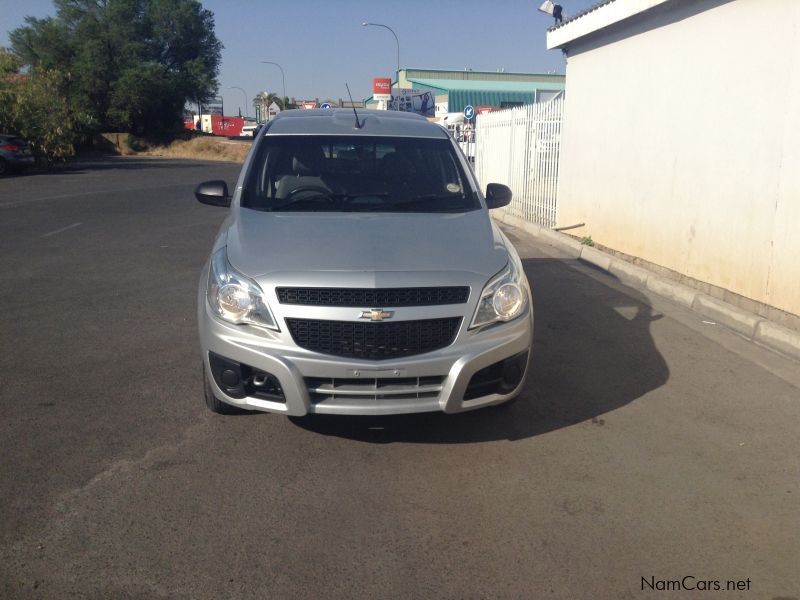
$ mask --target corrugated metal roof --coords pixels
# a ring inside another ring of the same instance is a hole
[[[408,78],[414,88],[423,91],[430,91],[436,94],[448,94],[448,112],[461,112],[466,105],[500,107],[504,102],[530,104],[537,100],[537,92],[544,91],[559,91],[565,88],[564,83],[534,82],[436,79]]]
[[[448,102],[451,112],[460,112],[468,103],[477,106],[500,106],[501,102],[522,102],[526,104],[535,102],[539,91],[559,91],[565,89],[565,82],[531,81],[469,80],[438,78],[412,78],[407,79],[413,88],[422,91],[430,91],[435,95],[448,94]],[[373,101],[371,96],[365,102]]]
[[[477,80],[465,80],[409,78],[408,82],[444,91],[461,91],[466,90],[483,92],[492,91],[523,92],[532,92],[538,90],[561,90],[565,87],[564,83],[546,82],[499,81]]]
[[[531,104],[536,101],[536,91],[516,91],[488,90],[484,91],[468,90],[454,90],[449,93],[448,98],[448,112],[462,112],[467,105],[478,106],[487,106],[500,107],[505,103],[512,103]]]
[[[561,22],[554,25],[548,28],[548,31],[553,31],[598,9],[614,2],[617,0],[601,0],[601,1],[582,10],[577,13],[566,18]]]
[[[566,76],[562,73],[525,73],[505,71],[483,71],[408,68],[400,70],[407,79],[435,79],[458,80],[480,80],[497,81],[554,82],[563,81]]]

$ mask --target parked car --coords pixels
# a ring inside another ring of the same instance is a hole
[[[232,195],[223,180],[200,183],[194,194],[201,203],[230,208],[199,281],[198,314],[206,404],[218,414],[245,408],[300,416],[310,413],[374,415],[434,411],[454,413],[507,402],[521,393],[527,372],[532,341],[533,309],[530,289],[520,260],[511,243],[490,218],[488,210],[509,204],[512,191],[502,184],[489,184],[483,194],[465,157],[446,129],[408,112],[333,110],[285,111],[265,125],[246,160]]]
[[[240,135],[244,137],[253,137],[255,130],[260,126],[256,125],[246,125],[242,127]]]
[[[6,175],[9,171],[19,172],[33,165],[35,158],[31,155],[29,143],[25,140],[16,136],[5,134],[0,134],[0,176]]]

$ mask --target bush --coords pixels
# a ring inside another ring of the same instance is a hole
[[[128,134],[127,139],[127,146],[135,152],[144,152],[148,150],[149,146],[143,139],[133,135],[134,134]]]
[[[46,69],[39,69],[26,73],[19,73],[19,63],[5,50],[0,49],[0,131],[18,135],[29,141],[34,153],[49,160],[65,158],[74,155],[74,145],[77,140],[76,133],[80,120],[77,116],[71,113],[63,92],[64,78],[58,71]]]

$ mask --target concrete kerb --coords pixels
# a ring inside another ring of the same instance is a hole
[[[704,294],[698,294],[695,299],[692,307],[696,312],[728,327],[752,339],[755,337],[756,329],[758,325],[763,319],[754,315],[741,310],[731,305]]]
[[[800,361],[800,333],[778,325],[759,316],[675,282],[661,277],[648,270],[590,246],[582,244],[569,236],[524,220],[518,217],[495,211],[491,215],[497,220],[522,230],[570,255],[614,275],[624,283],[633,287],[645,288],[671,300],[721,324],[752,340]]]

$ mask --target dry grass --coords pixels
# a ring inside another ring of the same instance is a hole
[[[179,158],[201,159],[216,160],[242,163],[251,147],[251,142],[237,142],[220,138],[198,137],[188,141],[178,140],[167,146],[156,146],[139,153],[143,155]]]

